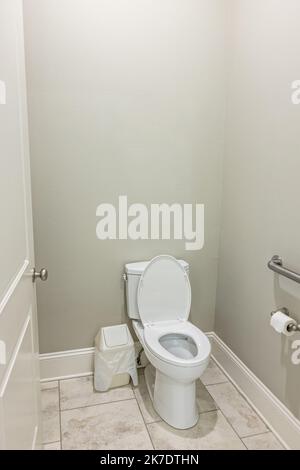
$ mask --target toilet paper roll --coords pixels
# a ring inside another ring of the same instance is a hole
[[[287,336],[291,336],[295,334],[295,332],[293,331],[288,331],[288,326],[292,324],[298,325],[297,324],[297,322],[286,315],[280,311],[277,311],[272,315],[271,320],[271,325],[275,330],[277,332],[281,334],[283,334]]]

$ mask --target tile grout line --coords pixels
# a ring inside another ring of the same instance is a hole
[[[229,425],[233,431],[234,433],[240,441],[243,446],[244,446],[246,450],[248,450],[247,446],[245,444],[242,439],[242,438],[234,428],[226,416],[221,409],[219,409],[220,413],[221,413],[225,420]]]
[[[215,413],[222,410],[218,409],[212,409],[214,410],[202,411],[204,412],[199,412],[199,415],[202,415],[211,413]],[[226,418],[225,415],[224,417]],[[151,422],[150,424],[152,424]],[[223,413],[222,414],[223,416]],[[227,419],[226,420],[227,422]]]
[[[58,394],[58,411],[59,427],[59,431],[60,439],[52,441],[44,442],[44,435],[42,438],[42,447],[56,443],[60,442],[60,447],[61,445],[61,434],[60,415],[60,399],[59,386],[59,382],[56,387],[53,387],[45,389],[42,389],[40,390],[41,396],[43,392],[48,392],[53,390],[57,390]],[[43,412],[42,410],[42,414],[43,416]]]
[[[213,403],[215,407],[214,409],[207,411],[215,411],[219,410],[219,406],[212,396],[208,390],[206,385],[203,384],[203,382],[201,382],[201,379],[198,379],[202,384],[203,385],[205,390],[209,396]],[[200,408],[200,402],[198,408],[199,415],[203,413],[201,411]],[[196,403],[197,401],[197,395],[196,397]],[[199,399],[200,401],[200,396]]]
[[[45,445],[49,445],[54,444],[60,442],[59,440],[55,440],[57,441],[46,442],[42,443],[43,447]]]
[[[243,439],[249,438],[266,434],[270,433],[273,434],[270,430],[266,424],[263,419],[262,419],[258,416],[266,427],[266,431],[264,432],[246,435],[245,436],[241,436],[238,432],[233,426],[220,407],[215,400],[214,400],[217,405],[219,410],[235,433],[247,450],[249,450],[245,443],[244,444]],[[229,383],[233,386],[240,396],[245,399],[246,402],[253,412],[257,415],[257,414],[250,404],[246,399],[234,385],[231,381],[229,378],[228,381],[220,383],[211,384],[204,387],[207,389],[207,386],[211,386],[224,384]],[[208,389],[207,391],[209,393],[210,393]]]
[[[143,414],[141,410],[141,408],[135,395],[135,399],[140,413],[143,421],[144,423],[144,425],[148,435],[153,448],[152,450],[156,450],[150,434],[149,432],[147,423],[145,421]],[[153,423],[148,423],[151,424]],[[133,391],[134,393],[134,390]]]
[[[268,430],[267,431],[259,433],[249,435],[245,435],[245,436],[241,438],[243,439],[247,439],[249,438],[262,436],[268,434],[272,434],[276,439],[277,440],[278,440],[276,436],[274,435],[272,431]]]
[[[253,449],[249,449],[247,445],[244,441],[244,440],[249,438],[256,437],[264,436],[268,434],[271,434],[279,443],[282,446],[281,442],[279,440],[270,429],[269,431],[262,433],[246,436],[242,438],[243,444],[246,446],[247,450],[251,450]],[[283,446],[281,450],[286,450]],[[261,449],[264,450],[269,450],[267,449]]]
[[[101,406],[110,404],[123,402],[127,401],[131,401],[136,399],[134,395],[133,397],[125,399],[120,400],[116,400],[103,403],[92,404],[88,405],[75,407],[73,408],[61,409],[60,411],[61,413],[65,412],[72,411],[79,409],[91,408],[92,407]]]
[[[264,425],[266,427],[267,431],[260,433],[257,434],[257,435],[266,433],[267,432],[272,432],[268,426],[265,421],[255,410],[252,406],[246,394],[242,393],[232,381],[228,375],[228,380],[225,382],[208,385],[206,386],[212,386],[223,385],[228,383],[232,385],[240,397],[242,397],[245,401],[249,407],[252,411],[257,417]],[[250,437],[251,435],[248,436],[248,435],[244,437]],[[221,368],[217,365],[216,363],[217,367]]]
[[[200,376],[200,380],[205,387],[210,386],[216,385],[220,385],[224,384],[231,383],[229,380],[220,382],[213,383],[209,384],[210,383],[204,384],[202,381]]]
[[[235,429],[231,423],[222,410],[220,406],[214,398],[212,397],[214,401],[218,407],[218,410],[216,411],[220,411],[221,414],[229,425],[232,430],[237,437],[245,448],[247,451],[248,449],[246,445],[243,441],[242,439],[243,439]],[[231,383],[231,382],[228,377],[228,380],[224,382],[209,385],[205,385],[204,384],[205,388],[209,394],[211,397],[211,395],[208,389],[207,390],[207,386],[218,385],[224,384]],[[219,366],[215,363],[218,368]],[[250,408],[254,411],[252,408],[252,407]]]
[[[230,383],[241,397],[242,397],[251,409],[256,416],[260,419],[265,426],[268,432],[271,432],[273,435],[273,433],[265,421],[263,417],[256,412],[249,400],[246,394],[238,388],[236,384],[234,383],[229,375],[226,375],[228,379],[227,382],[223,382],[223,384],[228,383]],[[221,367],[214,361],[218,368],[222,371]],[[220,384],[216,384],[214,385],[218,385]],[[249,437],[251,436],[246,436]]]
[[[145,419],[144,422],[145,420],[145,425],[147,426],[151,424],[158,423],[163,421],[162,418],[161,419],[158,415],[158,419],[154,421],[152,421],[148,423],[146,423]],[[144,420],[144,417],[140,406],[137,398],[135,393],[134,391],[136,401],[137,401],[139,407]],[[151,401],[151,397],[150,400],[152,404],[153,407],[153,402]],[[154,411],[157,413],[155,410]]]
[[[241,443],[244,446],[245,450],[249,450],[244,442],[237,432],[233,427],[224,414],[220,408],[218,408],[218,409],[201,412],[199,412],[199,420],[201,417],[201,415],[220,412],[223,417],[230,427],[235,435]],[[148,429],[148,425],[160,423],[164,423],[164,421],[162,419],[161,421],[149,423],[147,424],[145,423],[148,433],[149,433]],[[149,436],[155,451],[155,449],[150,434],[149,435]],[[263,433],[261,434],[265,434],[267,433]],[[251,437],[253,436],[248,436]]]
[[[255,435],[240,436],[240,435],[236,429],[233,426],[225,414],[222,410],[220,406],[214,398],[213,399],[218,407],[218,409],[221,413],[236,435],[247,450],[249,450],[246,445],[243,441],[245,438],[254,436]],[[264,422],[263,423],[266,427],[267,431],[262,433],[254,434],[257,435],[266,434],[267,432],[271,432],[270,431]],[[247,402],[248,405],[255,414],[256,414],[255,410],[253,410],[252,406]],[[227,382],[223,382],[223,384],[228,383],[232,384],[233,385],[229,379]],[[242,396],[240,392],[236,389],[240,396]],[[210,385],[207,386],[217,385],[221,385],[219,384],[214,384]],[[206,391],[210,394],[209,390]],[[206,386],[205,387],[207,390]]]
[[[59,402],[58,400],[59,410],[59,418],[60,436],[60,450],[64,450],[62,448],[62,433],[61,416],[61,392],[60,381],[58,381],[58,394]]]

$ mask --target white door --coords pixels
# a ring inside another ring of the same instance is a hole
[[[24,50],[23,35],[22,0],[0,0],[0,449],[31,449],[40,447],[40,425],[38,347],[35,286],[32,280],[32,271],[34,264],[29,163],[29,145],[28,140]]]

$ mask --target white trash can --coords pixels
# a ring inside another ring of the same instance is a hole
[[[95,339],[94,385],[96,391],[105,392],[111,388],[118,387],[128,384],[131,376],[134,386],[138,386],[138,379],[134,343],[127,324],[101,328],[98,333]]]

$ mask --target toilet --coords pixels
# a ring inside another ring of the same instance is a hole
[[[167,255],[162,255],[156,257],[149,262],[130,263],[125,266],[126,292],[128,317],[133,320],[133,327],[149,362],[145,370],[145,378],[148,390],[155,409],[162,419],[174,428],[181,429],[187,429],[192,427],[198,422],[199,414],[196,402],[196,382],[205,370],[209,362],[211,347],[207,336],[198,328],[188,321],[191,305],[191,288],[189,278],[189,266],[186,262]]]

